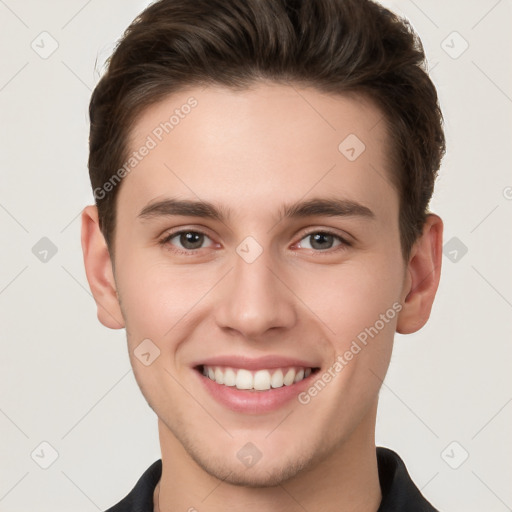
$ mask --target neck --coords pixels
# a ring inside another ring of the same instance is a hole
[[[205,472],[188,454],[166,425],[159,420],[159,430],[162,453],[162,475],[154,493],[154,512],[169,512],[173,510],[199,511],[207,507],[209,512],[222,512],[226,510],[226,503],[234,503],[245,512],[275,511],[284,512],[314,512],[319,511],[376,512],[382,499],[379,481],[374,434],[376,405],[346,441],[331,451],[330,455],[289,479],[271,487],[246,487],[229,484]]]

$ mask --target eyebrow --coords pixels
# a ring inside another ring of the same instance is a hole
[[[315,198],[310,200],[297,202],[285,205],[279,210],[280,218],[302,218],[311,216],[350,217],[358,217],[370,219],[375,219],[375,213],[367,207],[357,202],[346,199],[339,199]],[[146,205],[137,216],[142,219],[149,219],[157,217],[178,216],[187,216],[207,218],[224,222],[231,216],[231,210],[206,201],[181,200],[173,198],[169,198]]]

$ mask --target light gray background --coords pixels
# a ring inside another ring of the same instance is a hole
[[[0,268],[1,347],[0,365],[0,512],[104,510],[124,497],[145,469],[160,456],[155,416],[140,394],[129,365],[124,331],[110,331],[99,324],[82,263],[79,214],[84,206],[93,202],[87,175],[88,101],[107,57],[125,28],[147,3],[141,0],[83,1],[0,0],[0,172],[1,263]],[[441,511],[512,511],[512,444],[509,430],[512,422],[511,341],[512,288],[509,269],[512,255],[510,222],[512,210],[511,137],[512,131],[511,0],[452,1],[396,0],[384,4],[407,16],[423,39],[446,120],[448,148],[431,208],[445,220],[445,243],[456,237],[443,259],[442,281],[429,324],[415,335],[398,336],[390,369],[382,390],[376,442],[401,454],[415,482]],[[59,251],[43,263],[31,250],[42,237],[48,237]],[[52,449],[40,443],[48,442],[59,455],[47,470],[39,466],[51,462]],[[55,52],[44,60],[39,53],[51,50],[52,38],[59,44]],[[470,47],[459,56],[466,40]]]

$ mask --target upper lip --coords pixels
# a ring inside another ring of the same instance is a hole
[[[221,355],[198,361],[192,365],[194,367],[203,365],[210,366],[223,366],[241,369],[254,370],[267,369],[271,369],[287,367],[317,368],[319,366],[314,363],[296,358],[274,355],[269,355],[256,358],[251,358],[243,356],[229,355]]]

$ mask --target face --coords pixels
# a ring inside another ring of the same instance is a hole
[[[261,84],[243,92],[217,87],[191,89],[173,95],[143,112],[130,137],[131,149],[145,154],[124,178],[117,200],[114,276],[135,376],[148,403],[158,416],[161,436],[168,446],[182,446],[181,457],[188,457],[208,473],[232,483],[256,486],[275,484],[314,467],[329,455],[345,450],[353,440],[372,437],[377,396],[389,362],[397,320],[405,294],[405,264],[402,258],[398,225],[398,193],[390,183],[387,156],[390,144],[378,109],[362,99],[332,96],[315,90],[274,84]]]

